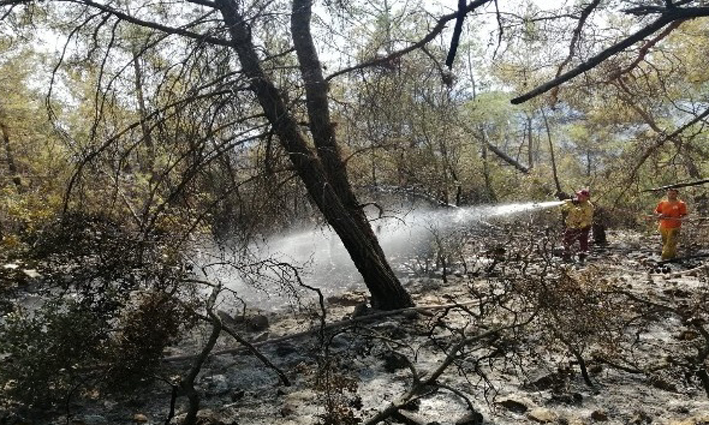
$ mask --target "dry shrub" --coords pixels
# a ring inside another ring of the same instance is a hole
[[[322,362],[316,378],[316,383],[315,388],[319,391],[325,407],[325,412],[320,416],[321,420],[318,425],[355,425],[362,422],[355,412],[361,407],[361,401],[356,393],[358,386],[358,379],[341,371],[345,369],[332,363],[337,361],[333,358],[325,358]]]
[[[132,232],[100,215],[74,214],[36,234],[27,258],[34,262],[41,276],[32,303],[24,303],[22,291],[17,291],[14,308],[0,320],[0,391],[3,397],[14,399],[31,408],[46,410],[87,394],[100,394],[108,388],[126,391],[133,389],[153,376],[164,348],[175,341],[185,329],[192,325],[191,307],[182,301],[188,299],[178,255],[165,236],[147,235]]]
[[[622,313],[628,311],[627,300],[621,297],[612,296],[602,271],[591,266],[581,271],[573,271],[561,268],[558,276],[523,280],[517,286],[519,293],[532,310],[536,310],[536,319],[532,324],[541,337],[544,345],[553,351],[565,350],[571,353],[579,364],[585,380],[590,384],[584,358],[590,349],[611,352],[615,350],[623,339],[628,318]]]
[[[87,365],[93,364],[103,343],[106,339],[106,323],[98,318],[95,313],[84,308],[74,300],[56,300],[46,304],[37,311],[31,312],[19,309],[5,316],[0,328],[0,352],[5,353],[0,370],[0,392],[4,398],[18,400],[30,407],[42,408],[61,402],[88,378]]]
[[[151,374],[157,370],[165,348],[178,340],[184,331],[195,325],[195,317],[190,306],[167,293],[155,291],[141,294],[123,314],[119,322],[121,326],[112,333],[104,361],[108,368],[103,371],[102,388],[114,392],[126,392],[143,383],[151,381]]]

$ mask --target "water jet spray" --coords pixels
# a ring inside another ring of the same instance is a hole
[[[415,257],[425,256],[433,238],[443,239],[452,238],[456,231],[468,229],[472,226],[493,226],[485,221],[494,218],[512,217],[519,214],[561,206],[565,201],[550,201],[448,208],[436,210],[415,210],[401,216],[377,219],[377,235],[381,246],[392,265],[401,272],[407,268],[399,263],[404,263]],[[291,264],[302,269],[301,279],[309,285],[320,288],[325,296],[338,294],[362,287],[361,279],[347,252],[336,234],[328,226],[294,232],[270,239],[264,243],[254,244],[251,249],[257,256]],[[276,288],[270,293],[256,290],[248,286],[238,274],[230,271],[227,276],[222,276],[225,282],[253,305],[268,309],[276,308],[285,304],[285,300],[279,296],[281,291]]]

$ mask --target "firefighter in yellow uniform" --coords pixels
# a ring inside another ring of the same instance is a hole
[[[589,248],[588,243],[589,232],[593,222],[594,206],[590,200],[590,191],[587,189],[583,189],[576,192],[576,197],[565,201],[561,208],[565,215],[565,230],[563,239],[564,251],[564,260],[570,260],[572,255],[572,248],[575,242],[579,242],[580,248],[578,256],[580,261],[584,261],[588,253]]]

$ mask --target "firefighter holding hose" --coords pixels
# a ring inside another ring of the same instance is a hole
[[[578,258],[582,263],[585,259],[589,250],[588,242],[589,236],[589,232],[593,223],[594,207],[590,200],[590,191],[587,189],[581,189],[576,193],[574,198],[565,200],[561,208],[565,216],[565,230],[563,239],[564,251],[563,256],[565,261],[571,260],[572,254],[572,248],[577,240],[579,243],[579,251]]]

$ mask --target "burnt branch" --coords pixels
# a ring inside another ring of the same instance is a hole
[[[437,380],[458,358],[461,351],[467,346],[482,340],[493,337],[502,332],[505,328],[503,327],[489,330],[473,336],[464,338],[451,348],[446,358],[440,363],[438,367],[429,374],[426,375],[424,379],[413,385],[411,389],[406,393],[369,419],[363,423],[366,425],[373,425],[381,422],[390,417],[396,412],[429,388],[430,386],[435,385]]]
[[[641,47],[635,60],[630,64],[624,68],[612,74],[607,80],[610,81],[617,79],[621,76],[630,72],[640,64],[646,57],[650,49],[660,41],[668,36],[673,31],[681,25],[686,20],[679,20],[673,22],[654,38],[648,41]]]
[[[699,185],[709,183],[709,179],[704,179],[702,180],[685,183],[681,183],[662,186],[645,190],[642,192],[662,191],[666,190],[670,188],[675,188],[691,186]]]
[[[598,6],[600,4],[600,0],[593,0],[593,2],[586,6],[582,12],[577,25],[573,32],[573,33],[569,48],[569,53],[567,57],[559,66],[555,77],[558,78],[561,74],[563,70],[572,60],[575,54],[577,45],[580,39],[582,30],[588,18],[591,14]],[[559,87],[556,86],[553,93],[553,98],[556,99]]]
[[[290,381],[283,371],[276,366],[253,345],[240,335],[233,329],[229,326],[223,325],[222,330],[234,338],[237,342],[243,346],[252,354],[256,357],[266,366],[274,371],[278,376],[284,386],[289,386],[291,385]]]
[[[449,52],[446,59],[446,66],[450,69],[452,69],[453,62],[454,62],[462,31],[463,25],[467,12],[465,11],[466,1],[464,0],[458,0],[458,8],[459,12],[454,29]]]
[[[653,22],[617,43],[602,51],[585,62],[548,82],[526,93],[511,100],[511,104],[519,104],[538,96],[568,81],[581,74],[594,68],[609,58],[623,51],[634,44],[652,35],[674,21],[682,21],[688,19],[705,16],[709,16],[709,7],[681,8],[669,8],[644,7],[631,10],[626,10],[626,13],[632,13],[636,14],[647,15],[651,13],[660,13],[660,16]]]
[[[220,287],[215,287],[212,291],[205,307],[208,315],[207,321],[211,323],[212,327],[212,331],[205,345],[199,354],[194,360],[192,367],[185,378],[180,383],[180,387],[187,397],[189,401],[189,408],[184,423],[186,425],[192,425],[196,424],[200,403],[200,396],[195,388],[195,384],[197,377],[201,371],[204,364],[215,346],[222,329],[222,321],[214,312],[213,308],[220,291]]]
[[[328,81],[341,75],[349,73],[356,70],[387,64],[397,60],[409,53],[418,49],[422,48],[437,37],[445,28],[448,22],[452,20],[457,19],[461,12],[452,13],[439,18],[436,24],[431,31],[419,41],[408,47],[385,56],[376,58],[351,67],[344,68],[326,77],[325,80]],[[472,12],[479,7],[491,2],[491,0],[477,0],[467,5],[464,10],[465,14]]]

